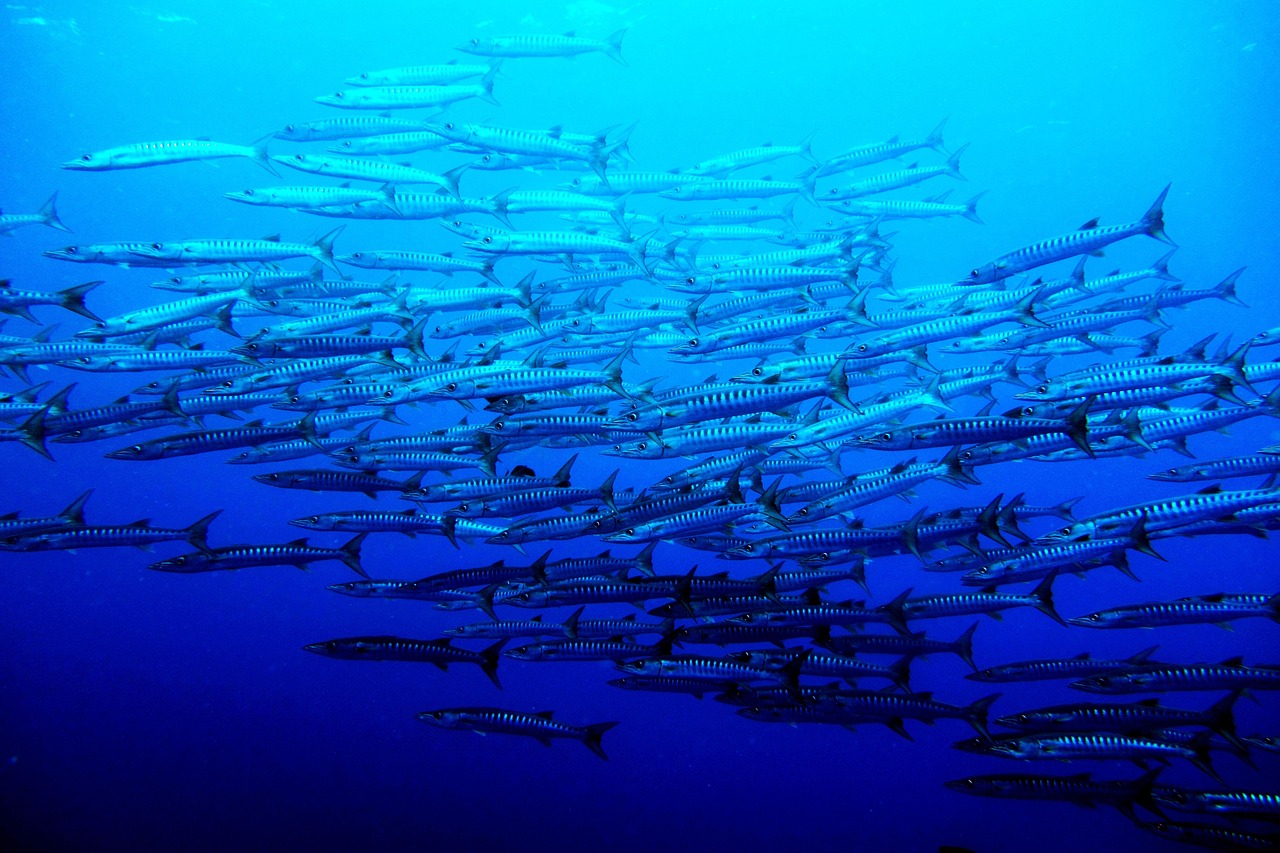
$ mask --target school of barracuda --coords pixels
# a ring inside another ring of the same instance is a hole
[[[1044,507],[1019,494],[867,528],[858,511],[931,482],[974,485],[984,467],[1026,459],[1067,462],[1172,449],[1188,456],[1187,437],[1279,411],[1280,363],[1257,357],[1280,333],[1271,328],[1236,347],[1207,338],[1184,353],[1159,354],[1172,309],[1210,298],[1236,302],[1237,270],[1214,287],[1189,287],[1169,272],[1170,251],[1143,269],[1087,276],[1084,259],[1127,237],[1165,242],[1162,191],[1143,214],[1121,225],[1082,227],[1008,253],[940,285],[894,282],[890,222],[977,216],[980,193],[960,203],[919,184],[958,179],[962,146],[948,153],[941,124],[926,136],[864,144],[819,159],[807,141],[738,150],[677,171],[641,171],[621,127],[596,134],[463,123],[438,109],[470,98],[493,102],[500,77],[537,70],[526,58],[603,53],[621,62],[621,32],[608,39],[523,35],[473,41],[459,49],[487,60],[361,72],[318,103],[358,111],[281,127],[270,144],[243,146],[196,139],[131,144],[75,157],[64,168],[99,172],[219,158],[250,158],[271,173],[300,170],[330,181],[229,191],[227,198],[339,220],[436,220],[445,227],[428,245],[342,245],[342,224],[311,241],[147,234],[133,242],[83,243],[44,252],[49,259],[169,271],[154,287],[176,298],[103,319],[88,307],[100,280],[50,293],[3,282],[0,310],[33,323],[61,308],[92,321],[83,331],[0,335],[0,361],[21,381],[32,367],[146,375],[135,395],[104,405],[73,407],[92,384],[20,386],[0,396],[1,439],[51,457],[50,444],[99,441],[113,460],[139,461],[202,453],[271,469],[250,479],[274,488],[401,498],[410,509],[337,509],[291,522],[309,531],[350,535],[348,542],[235,543],[211,513],[181,528],[89,524],[83,494],[56,516],[0,518],[0,550],[18,552],[186,542],[192,549],[149,566],[176,574],[341,561],[360,577],[327,589],[356,598],[404,599],[487,616],[430,638],[379,636],[319,639],[305,650],[337,659],[476,665],[498,686],[498,661],[614,661],[619,689],[714,696],[750,721],[854,727],[879,723],[910,739],[908,721],[960,720],[978,734],[956,748],[1029,762],[1049,759],[1195,765],[1219,785],[1199,791],[1160,783],[1158,767],[1135,778],[1030,773],[970,776],[947,786],[972,795],[1112,806],[1158,836],[1220,849],[1275,849],[1280,795],[1226,786],[1210,756],[1219,751],[1245,762],[1278,748],[1277,733],[1237,734],[1232,708],[1242,693],[1280,689],[1280,666],[1259,661],[1156,661],[1154,647],[1117,661],[1089,656],[977,666],[971,651],[977,623],[921,633],[933,621],[1033,607],[1066,629],[1170,626],[1280,617],[1276,592],[1201,589],[1175,601],[1121,602],[1066,620],[1054,609],[1054,579],[1110,565],[1129,574],[1131,554],[1176,559],[1178,536],[1261,535],[1280,526],[1280,450],[1188,463],[1151,476],[1181,486],[1166,499],[1074,516],[1073,502]],[[1139,694],[1139,700],[1021,709],[997,693],[967,705],[948,704],[910,682],[913,660],[939,652],[960,656],[981,683],[1064,679],[1090,694]],[[386,532],[510,546],[522,557],[418,578],[371,579],[360,559],[365,537]],[[423,710],[417,717],[436,727],[578,740],[604,758],[601,736],[616,723],[573,724],[500,706]],[[957,577],[954,593],[926,596],[869,583],[867,563],[884,558]],[[464,190],[471,170],[501,170],[540,187],[469,198]],[[678,387],[652,378],[664,358],[732,374]],[[619,457],[619,469],[598,485],[572,479],[573,462],[584,452]],[[65,231],[52,198],[37,214],[0,216],[0,231],[38,224]],[[556,557],[560,540],[600,541],[599,555]],[[586,612],[611,603],[647,608],[652,620]],[[562,217],[552,231],[519,227],[534,212]],[[570,454],[558,471],[532,470],[549,450]],[[956,368],[950,358],[987,353],[987,362]],[[689,568],[720,557],[730,572]],[[380,159],[411,155],[431,168]],[[1162,694],[1199,693],[1166,706]]]

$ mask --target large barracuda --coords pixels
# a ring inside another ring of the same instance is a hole
[[[1095,218],[1087,222],[1077,231],[1027,246],[999,257],[983,266],[976,268],[958,284],[974,285],[991,283],[1034,268],[1083,254],[1097,254],[1111,243],[1139,234],[1144,234],[1175,246],[1164,232],[1163,206],[1169,190],[1167,185],[1140,220],[1116,226],[1099,227]]]
[[[98,171],[141,168],[165,164],[233,157],[244,157],[252,160],[274,174],[265,145],[244,146],[215,142],[204,138],[140,143],[122,146],[84,154],[62,164],[62,168],[79,171]]]

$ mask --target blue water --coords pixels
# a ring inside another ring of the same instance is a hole
[[[8,62],[1,87],[0,204],[6,213],[34,211],[53,190],[74,237],[31,226],[0,242],[1,274],[20,286],[51,290],[102,277],[89,305],[103,317],[162,300],[154,271],[62,265],[39,254],[70,242],[318,235],[329,222],[222,200],[226,190],[311,182],[299,172],[276,180],[247,160],[96,174],[63,172],[57,165],[83,152],[140,141],[202,136],[245,144],[287,124],[337,114],[310,101],[363,70],[468,58],[451,48],[479,35],[576,31],[597,38],[627,26],[625,68],[602,55],[508,61],[496,88],[501,107],[467,101],[451,112],[463,120],[589,131],[638,121],[630,146],[641,169],[670,169],[767,141],[791,145],[812,132],[819,157],[891,136],[920,137],[946,115],[948,145],[969,144],[955,196],[989,190],[980,207],[985,226],[959,220],[893,224],[897,282],[906,285],[952,280],[1000,253],[1102,216],[1104,224],[1134,220],[1168,182],[1167,231],[1181,247],[1170,266],[1193,287],[1208,287],[1242,265],[1245,308],[1212,302],[1177,311],[1161,352],[1175,352],[1211,332],[1242,338],[1279,322],[1275,126],[1280,27],[1270,3],[799,3],[578,2],[551,4],[273,2],[7,5],[1,15]],[[345,663],[302,653],[301,645],[333,637],[386,633],[426,638],[473,618],[409,602],[357,601],[322,589],[352,576],[337,563],[185,577],[146,571],[154,556],[130,549],[0,556],[5,591],[0,600],[0,831],[16,849],[609,850],[931,850],[948,843],[985,851],[1163,848],[1114,811],[962,797],[941,784],[972,773],[1094,771],[1099,778],[1133,778],[1129,765],[1033,767],[950,749],[971,731],[961,722],[908,723],[914,743],[874,726],[846,730],[753,724],[715,701],[613,690],[609,664],[502,664],[502,693],[474,668]],[[216,455],[133,464],[102,459],[109,445],[55,445],[56,464],[13,444],[0,445],[4,511],[49,515],[90,487],[89,522],[182,526],[218,507],[214,545],[295,539],[287,519],[325,510],[376,506],[365,498],[266,489]],[[975,644],[979,666],[1041,656],[1125,656],[1159,642],[1161,660],[1280,662],[1277,625],[1262,620],[1146,632],[1065,630],[1032,610],[981,623]],[[1222,536],[1165,543],[1166,564],[1135,556],[1141,586],[1108,569],[1059,580],[1054,594],[1063,615],[1205,592],[1276,592],[1275,548],[1261,539]],[[1063,465],[1026,462],[983,469],[984,484],[964,492],[931,482],[911,507],[894,501],[869,508],[869,524],[1021,492],[1040,505],[1081,496],[1084,513],[1191,490],[1142,479],[1183,460],[1169,454]],[[554,711],[567,722],[621,721],[605,738],[608,764],[578,746],[428,729],[413,713],[457,704]],[[407,578],[519,556],[492,545],[453,548],[437,537],[373,536],[363,560],[374,576]],[[454,249],[456,239],[433,223],[349,223],[337,249]],[[913,585],[918,592],[952,591],[955,576],[921,574],[914,558],[887,558],[868,569],[876,604]],[[964,664],[942,655],[914,666],[913,685],[961,705],[993,691],[963,679]],[[1190,440],[1201,459],[1244,453],[1280,439],[1274,422],[1259,419]],[[106,404],[146,379],[34,370],[32,381],[77,382],[76,406]],[[1083,695],[1055,682],[1005,686],[997,712],[1082,700]],[[1089,263],[1090,276],[1145,266],[1165,248],[1139,236]],[[555,185],[567,175],[465,174],[467,195]],[[1261,754],[1257,773],[1227,755],[1216,761],[1232,786],[1275,790],[1280,760]],[[681,366],[650,359],[645,367],[679,385],[739,372],[751,364]],[[660,573],[725,567],[710,554],[663,545],[656,554]],[[1237,708],[1241,733],[1280,733],[1273,695]],[[642,488],[678,463],[626,463],[619,483]],[[574,483],[599,483],[616,461],[584,452]],[[452,404],[412,412],[415,427],[454,424],[462,412]],[[503,458],[549,474],[567,455],[550,451]],[[1182,762],[1160,780],[1195,788],[1212,783]],[[37,315],[68,333],[82,319],[45,307]],[[555,543],[555,557],[598,552],[597,541]],[[846,472],[879,466],[889,455],[846,455]],[[405,160],[442,170],[463,155],[423,154]],[[930,637],[958,636],[970,619],[929,624]],[[790,178],[799,160],[751,172]],[[520,219],[522,227],[555,227],[551,214]],[[1212,700],[1192,693],[1170,703],[1196,709]],[[10,319],[3,333],[30,334],[34,326]],[[657,213],[662,200],[644,199],[634,209]]]

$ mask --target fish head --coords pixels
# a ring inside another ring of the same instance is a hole
[[[1190,465],[1186,466],[1175,467],[1168,470],[1147,475],[1147,479],[1163,482],[1187,482],[1196,478],[1197,472],[1196,466]]]
[[[49,258],[67,261],[78,262],[93,262],[96,258],[97,252],[90,247],[81,248],[80,246],[72,245],[60,249],[43,251],[42,255]]]
[[[76,158],[62,163],[61,168],[70,170],[89,171],[109,169],[112,165],[112,161],[109,155],[91,152],[83,154]]]
[[[991,283],[999,280],[1002,276],[1002,272],[1001,265],[994,263],[988,263],[972,270],[966,278],[957,282],[960,285],[969,285]]]
[[[541,644],[536,643],[514,648],[503,651],[503,656],[519,660],[530,661],[535,661],[549,659],[553,656],[546,653],[548,648]]]
[[[443,709],[441,710],[422,712],[417,714],[417,718],[422,721],[435,726],[452,729],[467,728],[473,724],[466,713],[458,710]]]
[[[253,189],[247,189],[242,191],[224,193],[224,197],[229,199],[246,203],[263,205],[271,203],[271,199],[264,193],[259,193]]]
[[[163,449],[162,445],[148,443],[141,443],[109,452],[105,454],[107,458],[136,461],[162,459]]]
[[[984,796],[999,796],[1006,786],[1001,784],[1001,780],[981,777],[971,777],[963,779],[947,781],[943,785],[951,790],[969,794]]]
[[[339,90],[330,94],[318,96],[312,100],[317,103],[338,107],[348,107],[362,99],[353,97],[353,93],[343,90]]]
[[[511,235],[491,233],[486,233],[473,239],[463,241],[464,247],[474,250],[487,253],[502,253],[513,249],[513,240]]]
[[[1071,683],[1070,687],[1087,692],[1101,693],[1105,693],[1109,692],[1112,685],[1117,682],[1116,678],[1106,675],[1098,675],[1085,678]]]
[[[1101,611],[1078,617],[1070,618],[1065,621],[1072,625],[1082,627],[1102,628],[1111,627],[1117,624],[1122,624],[1115,615],[1106,611]]]
[[[170,572],[188,572],[199,571],[209,560],[208,556],[199,552],[177,556],[151,564],[147,567],[152,570]]]
[[[325,587],[327,590],[354,597],[369,597],[372,593],[372,588],[367,584],[360,581],[329,585]],[[303,647],[309,649],[309,647]]]

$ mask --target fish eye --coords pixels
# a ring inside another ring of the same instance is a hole
[[[492,237],[488,236],[485,236],[482,241],[483,243],[487,244],[491,244],[492,242]]]
[[[252,189],[246,189],[244,192],[245,195],[250,196],[254,195],[254,190]]]
[[[133,445],[128,449],[132,452],[139,453],[143,451],[141,445]]]
[[[293,132],[295,128],[293,124],[287,124],[284,128],[286,132]]]
[[[360,75],[360,79],[365,79],[365,80],[369,79],[369,75],[367,72]]]
[[[827,326],[823,326],[819,327],[818,332],[823,332],[827,331]]]
[[[866,352],[868,348],[866,344],[860,344],[857,349],[860,352]]]
[[[457,390],[457,383],[449,383],[446,387],[446,391],[452,392]]]
[[[297,154],[293,156],[296,162],[303,162],[305,159],[305,155],[301,154]]]
[[[1048,389],[1046,385],[1041,385],[1036,388],[1036,394],[1042,394],[1047,393]]]
[[[754,544],[746,544],[742,546],[742,550],[746,552],[750,553],[754,551]]]
[[[344,98],[344,94],[342,91],[338,91],[334,93],[334,97],[340,99]]]
[[[692,285],[696,283],[696,278],[692,276],[691,276],[686,279],[686,284]]]
[[[806,508],[800,508],[802,509],[798,510],[797,515],[804,516],[808,515],[808,509]]]
[[[614,449],[615,452],[623,450],[621,445],[615,445],[613,449]]]
[[[625,531],[626,535],[630,536],[635,535],[635,531],[636,532],[634,528],[630,528]]]
[[[695,347],[698,345],[699,342],[697,338],[689,340],[689,345]]]
[[[478,46],[480,42],[479,41],[478,39],[472,39],[469,43],[473,46]]]
[[[960,454],[960,458],[966,460],[974,457],[972,451],[965,451]]]
[[[447,122],[442,126],[446,129],[451,130],[455,128],[455,122]]]
[[[68,254],[76,254],[79,248],[75,246],[69,246],[64,251]]]
[[[84,154],[80,159],[85,162],[92,161],[92,154]]]
[[[763,370],[758,367],[753,369],[751,372],[753,376],[759,376],[763,374]]]
[[[320,517],[316,516],[312,516],[301,519],[303,522],[311,524],[318,523]],[[349,588],[354,588],[353,585],[343,585]]]
[[[155,250],[160,250],[164,247],[162,243],[153,243],[149,246]]]
[[[786,440],[790,441],[794,441],[797,440],[798,436],[796,433],[791,433],[793,434],[788,435]]]
[[[358,259],[363,257],[363,253],[361,252],[355,252],[350,256],[354,259]]]
[[[643,451],[647,449],[647,442],[642,442],[637,445],[639,450]]]
[[[634,412],[627,414],[626,416],[629,421],[634,422],[638,419],[638,415]]]
[[[879,437],[883,441],[888,441],[892,439],[892,433],[884,433]]]
[[[980,274],[978,269],[973,269],[970,274],[971,277],[975,278],[979,276]]]

